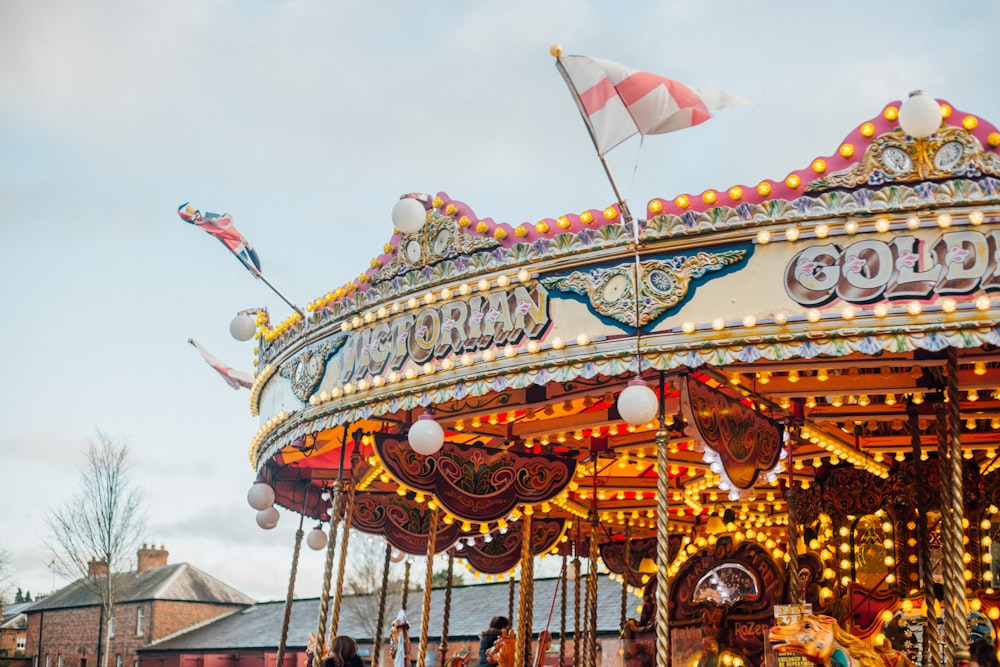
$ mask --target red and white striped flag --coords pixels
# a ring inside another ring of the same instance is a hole
[[[749,103],[745,98],[722,91],[693,89],[682,83],[655,74],[631,69],[616,62],[576,55],[557,57],[557,67],[572,92],[601,157],[609,151],[636,134],[646,135],[666,133],[698,125],[711,117],[710,109],[734,108]]]
[[[253,384],[253,377],[248,373],[234,369],[224,364],[212,355],[194,339],[188,339],[188,342],[198,350],[204,361],[214,368],[232,388],[237,390],[241,388],[252,388]]]

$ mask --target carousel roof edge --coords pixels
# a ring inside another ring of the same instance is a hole
[[[951,150],[962,149],[957,168],[928,173],[914,163],[910,173],[894,173],[872,148],[914,154],[913,142],[898,126],[899,100],[888,103],[878,115],[858,125],[846,136],[834,154],[814,159],[809,165],[776,180],[763,180],[755,186],[735,185],[723,190],[707,189],[698,195],[686,194],[651,199],[646,206],[647,219],[640,220],[642,239],[675,238],[786,219],[804,219],[825,215],[874,213],[987,199],[996,201],[997,181],[985,182],[979,194],[974,184],[949,188],[939,182],[927,193],[926,181],[957,177],[967,179],[1000,176],[1000,131],[988,121],[952,107],[946,100],[940,100],[943,119],[937,149],[948,143]],[[417,281],[424,288],[442,278],[436,270],[438,264],[452,260],[487,255],[494,260],[480,260],[470,273],[481,273],[507,265],[525,264],[534,255],[545,255],[565,247],[577,252],[578,239],[586,245],[621,246],[629,244],[632,235],[623,228],[618,204],[513,226],[477,216],[469,205],[441,192],[428,200],[428,219],[436,237],[418,242],[445,250],[433,256],[433,247],[424,249],[429,256],[412,261],[405,256],[416,237],[396,230],[381,252],[358,277],[308,303],[306,321],[323,322],[361,312],[389,292],[397,292]],[[297,313],[272,327],[265,322],[261,331],[266,347],[285,347],[309,325]],[[900,192],[883,192],[901,186]],[[922,187],[906,187],[919,182]]]

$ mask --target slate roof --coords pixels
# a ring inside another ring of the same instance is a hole
[[[36,602],[28,602],[6,605],[2,607],[2,615],[0,615],[0,629],[9,630],[24,630],[27,626],[27,620],[24,613],[26,609],[32,606]]]
[[[152,601],[179,601],[226,604],[253,605],[252,599],[200,570],[186,563],[179,563],[149,569],[138,574],[133,572],[113,575],[132,582],[117,603]],[[82,578],[33,604],[26,612],[94,606],[99,604],[99,597],[88,588],[86,580]]]
[[[284,614],[284,601],[260,603],[151,644],[139,651],[199,651],[253,649],[274,649],[278,646]],[[453,587],[448,635],[450,640],[473,640],[484,630],[493,616],[508,614],[509,582],[501,582]],[[305,650],[311,632],[316,633],[320,600],[315,598],[293,600],[286,644],[289,650]],[[598,634],[617,634],[620,629],[621,585],[601,575],[598,582]],[[555,592],[556,578],[536,580],[534,586],[533,634],[544,630],[555,593],[555,606],[549,630],[555,634],[559,631],[561,595]],[[371,642],[370,632],[350,612],[349,596],[344,596],[337,632],[352,636],[362,643]],[[431,596],[429,636],[436,643],[439,639],[443,621],[444,589],[433,589]],[[408,602],[408,617],[411,641],[419,637],[423,597],[421,592],[411,592]],[[629,592],[627,606],[629,617],[636,617],[635,610],[641,600]],[[572,582],[567,589],[567,617],[572,620],[574,592]],[[388,636],[388,627],[399,610],[386,610],[384,638]],[[581,606],[584,602],[585,594],[581,581]],[[515,590],[515,617],[519,593]],[[568,632],[573,627],[569,619]]]

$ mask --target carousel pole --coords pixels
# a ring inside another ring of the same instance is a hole
[[[426,667],[426,653],[428,641],[428,635],[431,595],[433,579],[433,560],[436,549],[437,517],[438,513],[436,508],[430,510],[430,521],[428,531],[427,558],[424,587],[422,616],[417,667]]]
[[[566,623],[567,599],[566,587],[567,583],[567,566],[568,556],[563,553],[562,562],[562,566],[560,574],[561,582],[561,605],[560,628],[559,667],[563,667],[565,663]]]
[[[925,614],[927,618],[927,627],[937,628],[936,600],[931,569],[930,545],[927,518],[927,496],[922,490],[924,482],[918,409],[912,401],[906,403],[906,412],[908,416],[907,424],[910,435],[914,473],[913,478],[913,494],[917,502],[918,560],[918,574],[925,601]],[[924,632],[921,653],[923,667],[941,667],[940,643],[937,632]],[[943,413],[936,424],[943,425]]]
[[[523,524],[518,610],[514,667],[526,667],[530,658],[530,650],[526,650],[526,646],[530,646],[531,625],[528,620],[529,614],[529,580],[531,576],[533,557],[531,546],[532,514],[525,509],[523,516]]]
[[[392,546],[387,541],[386,546],[384,564],[377,619],[375,634],[373,638],[372,667],[378,667],[382,651],[381,649],[383,637],[387,594],[389,574],[391,563],[391,558]]]
[[[324,577],[322,586],[316,640],[315,652],[313,656],[313,667],[319,667],[326,653],[326,633],[329,604],[329,595],[332,579],[333,559],[337,541],[337,530],[340,514],[343,485],[343,471],[346,452],[348,427],[345,423],[341,442],[340,463],[337,479],[334,484],[331,505],[332,510],[329,528],[329,534],[324,567]]]
[[[447,576],[443,614],[443,622],[441,636],[441,640],[439,644],[439,661],[441,665],[445,664],[447,658],[448,644],[448,634],[451,603],[453,580],[454,550],[449,550],[447,558]]]
[[[411,569],[411,561],[408,556],[405,561],[404,570],[404,578],[401,602],[401,608],[404,612],[407,608],[408,597]]]
[[[355,497],[356,481],[354,477],[354,472],[357,468],[359,446],[361,435],[360,429],[355,432],[355,443],[352,455],[352,474],[346,496],[343,501],[345,505],[344,516],[342,527],[342,544],[341,544],[332,620],[330,626],[330,635],[331,639],[338,634],[340,613],[343,594],[343,588],[353,511]]]
[[[626,521],[624,532],[624,557],[623,576],[621,596],[620,623],[620,633],[622,637],[626,637],[627,621],[627,599],[629,580],[631,556],[630,521]]]
[[[510,623],[512,623],[516,620],[514,614],[514,608],[515,586],[516,580],[512,573],[509,579],[508,594],[508,612],[507,617]]]
[[[669,481],[668,432],[666,426],[663,405],[664,388],[665,382],[663,373],[660,372],[660,399],[659,422],[655,437],[657,453],[656,533],[657,537],[656,605],[655,614],[656,645],[655,660],[656,667],[669,667],[670,658],[669,627],[669,582],[668,578],[669,546]]]
[[[599,552],[598,547],[599,525],[595,511],[591,526],[591,532],[589,548],[589,568],[587,585],[589,633],[587,655],[589,667],[596,667],[597,619],[597,605],[598,565]]]
[[[786,463],[788,475],[787,486],[785,497],[787,505],[788,520],[787,541],[787,552],[789,556],[788,570],[789,598],[791,604],[798,605],[804,602],[798,568],[799,557],[798,548],[799,531],[796,500],[797,494],[794,483],[793,462],[794,441],[798,438],[799,431],[796,427],[793,434],[789,439],[787,447],[787,459]]]
[[[956,667],[967,664],[969,660],[967,620],[968,611],[963,573],[964,569],[963,522],[964,510],[962,469],[960,399],[957,354],[956,349],[950,346],[947,350],[946,391],[950,440],[946,458],[940,461],[941,470],[942,516],[947,518],[943,526],[942,540],[943,544],[944,619],[947,667]]]
[[[276,659],[276,667],[282,667],[285,653],[292,605],[294,594],[294,588],[301,549],[301,545],[304,534],[303,525],[308,495],[308,484],[304,488],[302,507],[299,524],[295,536],[295,543],[287,593],[280,638]]]
[[[582,655],[586,652],[581,650],[581,580],[581,562],[578,555],[574,553],[574,558],[572,562],[574,586],[574,632],[573,636],[574,648],[574,665],[583,665]],[[576,542],[579,543],[579,534]]]

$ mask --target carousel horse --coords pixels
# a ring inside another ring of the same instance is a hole
[[[916,667],[905,653],[889,649],[875,650],[862,640],[842,629],[833,617],[808,614],[787,625],[775,625],[770,629],[768,641],[775,653],[790,653],[800,655],[820,667]]]
[[[444,663],[443,667],[467,667],[471,656],[471,654],[466,654],[462,655],[458,655],[448,658]]]
[[[498,667],[514,667],[516,647],[517,640],[514,634],[510,628],[506,628],[501,631],[493,647],[487,651],[487,658],[489,663],[498,665]]]

